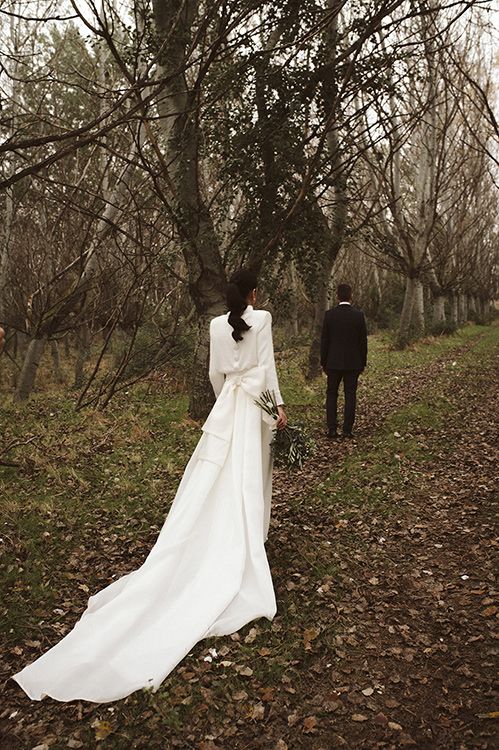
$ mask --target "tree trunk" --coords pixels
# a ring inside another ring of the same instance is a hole
[[[16,401],[23,401],[28,399],[34,387],[39,364],[45,348],[46,342],[46,338],[36,338],[31,340],[27,350],[18,384],[18,387],[14,399]]]
[[[457,294],[453,293],[450,298],[450,319],[452,327],[455,331],[457,329],[459,324],[458,307],[458,301]]]
[[[411,326],[412,322],[416,296],[416,290],[415,279],[407,276],[403,306],[401,314],[397,339],[397,344],[398,348],[405,348],[409,342],[411,337]]]
[[[467,298],[467,306],[468,312],[472,315],[474,320],[476,319],[477,310],[476,305],[476,298],[472,295],[468,295]]]
[[[374,284],[376,292],[376,315],[377,317],[381,308],[383,293],[381,282],[379,269],[377,265],[373,263],[373,276]]]
[[[11,386],[14,391],[16,390],[20,371],[17,362],[19,343],[19,334],[16,330],[12,336],[10,347],[10,353],[12,360],[11,382]]]
[[[90,351],[90,332],[88,324],[84,324],[78,332],[76,341],[77,347],[74,375],[74,389],[81,389],[84,383],[85,377],[84,369],[85,365],[88,360]]]
[[[0,232],[0,323],[5,325],[6,321],[5,289],[7,288],[8,276],[10,235],[13,213],[13,209],[12,188],[7,188],[5,195],[5,213]]]
[[[324,279],[320,286],[314,306],[314,316],[309,353],[307,379],[311,380],[317,378],[321,371],[321,364],[320,360],[321,348],[321,335],[324,316],[328,306],[328,292],[330,273],[323,278]]]
[[[462,326],[466,324],[468,316],[467,311],[467,299],[464,293],[460,292],[458,296],[458,315],[459,325]]]
[[[482,298],[477,296],[476,301],[476,306],[478,319],[481,325],[482,323],[483,325],[484,317],[484,302]]]
[[[60,364],[60,360],[58,343],[55,339],[50,342],[53,372],[56,382],[60,384],[64,382],[64,379],[61,371]]]
[[[211,384],[208,377],[209,353],[209,325],[213,314],[205,314],[198,317],[197,339],[195,348],[192,375],[190,382],[190,390],[189,415],[196,420],[201,420],[205,418],[213,405],[215,398]]]
[[[413,280],[414,284],[414,296],[413,319],[414,336],[418,338],[425,334],[425,323],[424,286],[418,277]]]
[[[434,297],[433,304],[433,310],[432,325],[434,332],[444,332],[446,325],[445,300],[445,296],[442,294],[438,294]]]
[[[292,260],[290,267],[291,284],[293,299],[292,298],[291,317],[293,336],[299,336],[299,326],[298,303],[297,304],[298,296],[298,278],[295,264]]]

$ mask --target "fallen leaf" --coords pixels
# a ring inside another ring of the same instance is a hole
[[[249,667],[238,667],[237,670],[238,674],[242,676],[249,677],[253,675],[253,670]]]
[[[265,706],[261,702],[251,707],[248,718],[255,720],[263,720],[265,712]]]
[[[275,693],[275,689],[271,687],[268,687],[261,690],[261,694],[262,700],[266,702],[270,702],[274,700]]]
[[[389,708],[396,708],[400,706],[400,703],[395,699],[391,698],[387,698],[385,701],[385,705]]]
[[[312,646],[311,647],[311,642],[315,640],[320,634],[320,629],[316,628],[310,628],[304,630],[303,635],[303,639],[305,650],[311,650]]]
[[[303,729],[304,733],[308,734],[309,733],[313,733],[317,731],[316,726],[317,728],[317,718],[314,716],[308,716],[303,721]]]
[[[91,726],[95,731],[95,740],[100,741],[106,739],[113,731],[112,723],[97,719],[92,722]]]
[[[483,610],[482,615],[486,617],[494,616],[495,615],[497,611],[497,607],[495,606],[488,606],[487,608]]]
[[[256,638],[258,633],[257,629],[254,627],[252,628],[251,628],[248,634],[244,639],[244,643],[249,644],[253,643]]]
[[[363,714],[353,714],[351,718],[352,718],[353,721],[357,722],[361,722],[368,721],[368,716],[367,716]]]
[[[242,701],[247,699],[249,694],[245,691],[238,691],[232,695],[233,700],[238,701]]]

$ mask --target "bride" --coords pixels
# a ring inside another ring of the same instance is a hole
[[[287,424],[275,368],[270,312],[255,309],[257,278],[250,270],[240,270],[231,277],[227,294],[229,313],[212,319],[210,330],[210,378],[217,400],[203,428],[203,434],[185,470],[170,511],[155,544],[142,566],[90,597],[86,610],[71,632],[54,647],[13,677],[32,700],[40,700],[46,695],[60,701],[81,699],[98,703],[118,700],[141,688],[157,689],[165,678],[201,638],[231,634],[256,617],[273,618],[277,607],[264,544],[269,529],[271,486],[270,426],[263,411],[254,403],[267,388],[275,392],[280,418],[271,424],[281,429]]]

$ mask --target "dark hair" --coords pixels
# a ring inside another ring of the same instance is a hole
[[[337,296],[340,301],[350,301],[352,298],[352,290],[351,286],[345,283],[340,283],[337,288]]]
[[[250,328],[241,316],[247,306],[246,298],[251,291],[257,287],[257,276],[253,271],[245,269],[240,269],[231,275],[227,288],[227,304],[229,311],[228,321],[234,330],[231,335],[235,341],[239,341],[243,339],[242,332],[249,330]]]

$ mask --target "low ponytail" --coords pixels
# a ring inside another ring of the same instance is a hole
[[[226,292],[227,304],[229,311],[228,323],[232,326],[233,330],[231,335],[236,342],[242,340],[244,332],[251,329],[241,316],[247,306],[246,298],[251,291],[257,287],[257,278],[255,273],[245,269],[238,270],[230,277]]]

